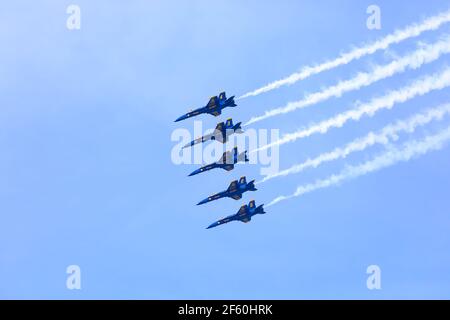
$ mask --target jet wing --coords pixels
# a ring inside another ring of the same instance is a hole
[[[222,143],[224,143],[224,138],[222,133],[223,132],[217,129],[212,133],[214,134],[211,134],[210,140],[214,140],[218,141]]]
[[[244,214],[247,212],[247,205],[242,205],[237,214],[239,215],[243,215]]]
[[[208,108],[214,107],[216,105],[215,98],[217,97],[211,97],[207,105]]]
[[[241,222],[247,223],[252,220],[251,219],[250,217],[246,217],[240,220],[243,221]]]
[[[237,186],[238,186],[237,180],[236,180],[232,182],[231,183],[228,188],[229,193],[230,192],[233,192],[237,190]]]
[[[241,194],[235,194],[237,195],[233,195],[231,198],[235,200],[239,200],[243,197],[242,196]]]
[[[209,113],[211,114],[217,117],[217,116],[221,115],[221,111],[219,110],[214,110],[216,111]]]
[[[223,122],[219,123],[218,123],[215,129],[216,130],[220,131],[220,132],[224,130],[224,126],[225,126]]]
[[[222,156],[221,161],[221,163],[228,164],[234,164],[235,162],[234,163],[234,158],[233,154],[229,151],[228,151]]]
[[[224,153],[223,154],[219,160],[216,162],[221,163],[226,163],[227,159],[229,159],[230,155],[229,157],[229,151],[228,151]]]

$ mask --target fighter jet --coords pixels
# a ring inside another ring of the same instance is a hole
[[[232,151],[228,151],[224,153],[220,159],[216,162],[205,166],[192,172],[189,176],[197,175],[197,174],[217,168],[221,168],[225,170],[230,171],[234,169],[234,165],[240,162],[249,162],[247,154],[247,150],[239,154],[237,146]]]
[[[238,200],[242,198],[242,194],[248,191],[257,191],[254,184],[255,180],[250,181],[252,182],[247,183],[245,176],[240,178],[239,182],[236,180],[232,182],[229,186],[227,190],[220,192],[209,197],[201,201],[196,205],[201,205],[221,198],[228,197],[233,199]]]
[[[192,111],[182,116],[175,120],[175,122],[181,121],[205,113],[210,114],[215,116],[219,116],[224,108],[229,107],[235,107],[237,106],[234,100],[234,95],[228,99],[226,97],[226,92],[219,93],[219,97],[215,96],[211,97],[207,105],[201,108]]]
[[[243,205],[236,214],[232,215],[231,215],[216,222],[215,222],[206,228],[208,229],[213,228],[218,226],[224,224],[228,223],[232,221],[240,221],[246,223],[250,221],[251,221],[252,216],[256,215],[257,214],[263,214],[267,213],[264,210],[263,205],[256,207],[255,202],[253,199],[252,201],[250,201],[248,205]]]
[[[227,119],[226,123],[222,122],[218,123],[213,133],[206,135],[194,140],[188,144],[186,144],[183,148],[191,147],[199,143],[202,143],[211,140],[215,140],[224,143],[228,142],[228,138],[233,134],[237,133],[238,134],[243,133],[241,126],[241,122],[240,122],[233,126],[233,120],[231,119]]]

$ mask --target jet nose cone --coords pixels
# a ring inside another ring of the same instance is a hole
[[[175,120],[174,122],[178,122],[184,120],[188,118],[187,115],[184,115],[180,117]]]
[[[210,229],[215,227],[218,226],[217,222],[216,222],[212,224],[207,227],[206,229]]]
[[[199,202],[197,205],[200,205],[205,204],[209,202],[209,201],[208,197],[207,199],[205,199]]]
[[[189,174],[189,176],[193,176],[198,174],[203,171],[200,170],[202,169],[197,169],[199,170],[196,170]]]

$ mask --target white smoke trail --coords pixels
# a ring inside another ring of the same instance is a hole
[[[405,132],[410,133],[414,132],[417,127],[425,125],[435,120],[440,120],[445,116],[450,114],[450,104],[446,104],[435,108],[429,109],[425,112],[416,114],[406,120],[400,120],[394,123],[386,126],[378,132],[370,132],[365,136],[354,140],[343,147],[339,147],[329,152],[324,153],[314,158],[309,158],[302,163],[293,166],[285,170],[267,176],[262,180],[259,183],[265,182],[274,178],[285,176],[298,173],[308,168],[316,168],[322,164],[333,160],[346,158],[350,153],[361,151],[376,144],[386,145],[393,141],[397,140],[399,132]]]
[[[350,179],[365,175],[372,172],[394,165],[399,162],[406,162],[416,156],[420,156],[432,151],[441,149],[448,140],[450,140],[450,126],[448,128],[434,135],[425,137],[423,140],[415,141],[415,140],[405,143],[402,148],[393,148],[386,152],[371,160],[356,166],[349,166],[340,173],[329,177],[323,180],[318,180],[315,182],[310,184],[299,186],[295,192],[291,195],[285,196],[280,196],[276,198],[267,205],[267,207],[271,206],[280,202],[291,198],[298,197],[316,190],[329,187]]]
[[[323,134],[327,133],[331,128],[337,128],[341,127],[350,120],[359,121],[364,116],[372,117],[377,111],[384,109],[392,109],[396,103],[403,103],[418,96],[424,95],[434,90],[439,90],[450,86],[450,68],[446,67],[442,72],[430,75],[414,82],[410,85],[389,93],[384,96],[376,98],[369,102],[361,105],[358,107],[339,114],[333,117],[295,132],[283,135],[280,139],[252,151],[256,152],[270,148],[276,145],[281,145],[301,139],[318,133]]]
[[[419,68],[423,65],[435,61],[445,54],[450,53],[450,36],[448,34],[440,40],[432,44],[422,45],[415,51],[401,58],[395,60],[388,64],[384,65],[375,66],[371,72],[357,74],[356,76],[348,80],[342,81],[335,85],[314,93],[306,95],[303,99],[293,102],[288,103],[286,106],[266,111],[263,115],[252,117],[245,125],[252,124],[274,116],[288,113],[300,109],[317,104],[333,97],[339,97],[343,94],[350,91],[356,90],[405,71],[408,69],[415,69]]]
[[[450,22],[450,11],[446,11],[434,16],[430,17],[418,24],[412,24],[403,29],[398,30],[373,43],[358,47],[346,53],[342,54],[333,60],[327,61],[318,65],[304,67],[300,72],[294,73],[287,77],[273,82],[255,90],[247,93],[239,97],[238,99],[246,98],[251,96],[255,96],[278,88],[286,85],[290,85],[314,75],[349,63],[352,61],[374,53],[379,50],[387,49],[390,45],[399,43],[410,38],[416,37],[426,31],[431,31],[436,30],[446,23]]]

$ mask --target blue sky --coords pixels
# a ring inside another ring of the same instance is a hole
[[[366,9],[373,1],[204,1],[76,1],[18,1],[0,4],[0,217],[0,298],[23,298],[92,299],[97,298],[184,299],[437,298],[450,298],[450,217],[448,199],[450,173],[448,148],[333,187],[277,204],[248,224],[234,223],[210,230],[204,228],[217,219],[236,212],[241,204],[254,198],[259,203],[267,203],[280,194],[291,194],[299,184],[311,182],[380,154],[382,148],[373,148],[314,170],[264,183],[257,192],[237,201],[227,199],[200,207],[194,205],[209,194],[225,189],[230,181],[241,176],[260,179],[258,166],[238,166],[235,170],[187,177],[197,166],[175,166],[169,157],[172,149],[171,132],[181,127],[193,130],[193,121],[172,122],[191,107],[205,104],[209,96],[224,90],[236,96],[297,71],[300,67],[333,58],[357,44],[373,41],[401,27],[448,9],[447,1],[376,1],[382,11],[382,30],[366,29]],[[232,116],[235,121],[243,121],[341,80],[409,51],[420,41],[432,41],[450,30],[449,25],[354,62],[284,88],[238,102],[240,107],[225,111],[220,121]],[[396,108],[329,133],[280,147],[280,165],[283,169],[420,110],[449,101],[449,91],[444,89],[407,102]],[[438,61],[306,109],[257,123],[254,128],[279,128],[282,134],[350,108],[355,101],[366,101],[448,65],[448,55]],[[366,289],[366,268],[374,263],[382,269],[382,289],[373,291]],[[73,2],[81,7],[81,30],[69,31],[66,27],[66,7]],[[66,289],[66,266],[79,264],[82,274],[82,290]],[[449,124],[442,120],[410,135],[402,135],[402,140],[431,133]],[[204,126],[214,127],[218,119],[203,116]]]

